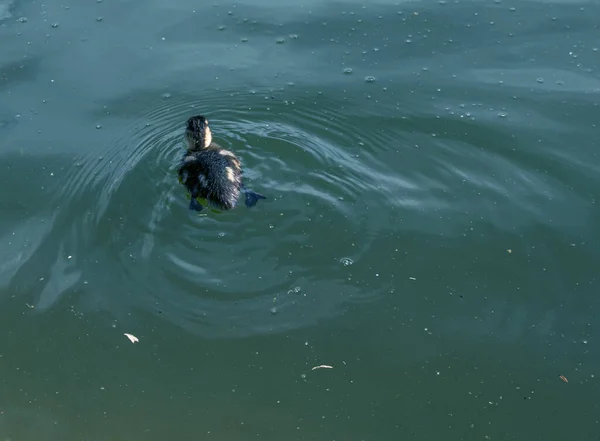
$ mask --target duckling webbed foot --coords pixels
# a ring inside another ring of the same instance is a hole
[[[192,197],[190,202],[189,209],[192,210],[199,212],[202,211],[203,207],[196,199],[195,197]]]
[[[255,192],[251,190],[244,188],[243,190],[245,193],[245,205],[249,208],[253,206],[257,203],[259,199],[266,199],[266,197],[261,194]]]

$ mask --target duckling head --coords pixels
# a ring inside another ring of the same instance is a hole
[[[199,116],[194,116],[188,119],[186,125],[186,131],[185,136],[190,150],[200,150],[209,147],[212,142],[212,135],[208,123],[208,121],[204,116],[198,115]]]

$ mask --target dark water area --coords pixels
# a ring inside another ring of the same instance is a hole
[[[0,2],[0,441],[41,440],[194,439],[235,440],[599,440],[598,268],[600,263],[598,126],[600,119],[600,3],[588,1],[267,2],[258,0],[233,3],[99,1],[64,3]],[[240,155],[249,185],[269,198],[248,210],[243,204],[231,212],[193,214],[175,172],[183,151],[184,121],[195,113],[208,116],[215,141]],[[132,344],[123,333],[134,334],[140,342]]]

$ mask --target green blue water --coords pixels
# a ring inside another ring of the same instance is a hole
[[[0,441],[141,440],[365,440],[497,440],[592,441],[600,439],[598,408],[600,365],[598,307],[599,229],[600,3],[589,1],[517,1],[307,2],[246,0],[234,3],[127,1],[49,2],[0,0]],[[269,197],[249,210],[242,204],[230,213],[189,212],[185,190],[177,181],[176,166],[183,153],[184,120],[195,114],[207,115],[216,142],[240,155],[249,187]]]

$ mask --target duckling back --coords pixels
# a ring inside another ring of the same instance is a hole
[[[192,196],[192,201],[199,197],[207,200],[216,207],[222,210],[230,210],[236,206],[242,185],[242,173],[240,162],[233,153],[221,148],[212,147],[197,151],[188,151],[183,159],[179,169],[179,177]]]

